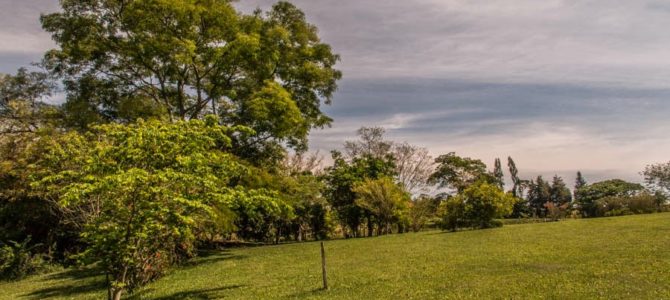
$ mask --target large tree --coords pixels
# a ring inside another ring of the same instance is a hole
[[[342,73],[333,68],[339,58],[327,44],[321,42],[315,26],[306,22],[304,13],[288,2],[277,2],[267,14],[258,10],[250,15],[238,13],[229,0],[61,0],[62,11],[42,16],[42,27],[51,34],[58,47],[45,54],[44,63],[49,71],[63,80],[68,97],[64,107],[74,126],[87,127],[89,122],[132,121],[139,117],[184,120],[199,118],[207,114],[218,114],[225,125],[244,125],[255,130],[254,134],[245,136],[235,148],[239,155],[256,157],[273,154],[285,143],[296,148],[305,148],[309,129],[329,125],[332,120],[319,109],[322,103],[330,103]]]

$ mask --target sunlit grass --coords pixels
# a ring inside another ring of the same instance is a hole
[[[660,214],[505,226],[498,229],[444,233],[438,231],[326,242],[330,290],[321,291],[321,269],[318,243],[305,243],[263,247],[233,249],[201,258],[194,265],[176,269],[164,278],[145,287],[131,296],[137,299],[249,299],[294,298],[385,299],[503,298],[562,299],[593,298],[670,299],[670,213]],[[72,271],[34,277],[18,282],[0,283],[1,299],[43,298],[102,299],[106,297],[103,277],[84,272]]]

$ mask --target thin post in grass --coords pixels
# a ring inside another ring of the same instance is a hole
[[[322,268],[323,288],[324,290],[328,290],[327,275],[326,268],[326,264],[325,251],[323,242],[320,243],[321,251],[321,258]]]

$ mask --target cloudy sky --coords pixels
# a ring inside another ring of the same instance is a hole
[[[670,5],[667,1],[617,0],[542,0],[489,1],[485,0],[414,0],[392,1],[364,0],[295,0],[295,4],[305,11],[310,21],[319,27],[322,38],[343,57],[339,67],[345,74],[332,106],[324,108],[335,120],[332,128],[315,132],[311,136],[312,149],[324,152],[341,146],[343,140],[353,138],[359,126],[385,126],[391,138],[427,147],[435,155],[454,151],[461,155],[479,158],[492,165],[493,158],[513,156],[524,176],[560,174],[571,182],[578,169],[591,181],[615,177],[637,181],[641,179],[638,173],[647,163],[670,161],[670,33]],[[57,0],[0,0],[0,72],[10,72],[39,58],[42,52],[52,46],[48,36],[40,30],[38,14],[58,9]],[[267,9],[274,1],[258,0],[240,0],[236,5],[246,12],[258,7]]]

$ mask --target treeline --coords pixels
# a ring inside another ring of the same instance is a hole
[[[110,298],[119,299],[122,294],[161,276],[169,267],[194,257],[199,249],[225,246],[230,243],[267,243],[375,236],[421,230],[428,225],[451,229],[501,227],[500,218],[560,218],[570,216],[596,217],[663,210],[670,183],[670,165],[652,165],[644,172],[649,187],[616,180],[587,184],[580,175],[573,195],[559,176],[547,183],[542,177],[524,181],[511,157],[507,162],[513,186],[506,192],[502,162],[496,159],[492,171],[480,160],[449,153],[432,158],[426,148],[386,140],[384,128],[362,127],[356,140],[344,142],[341,151],[331,151],[332,164],[324,167],[322,155],[307,153],[308,131],[328,125],[333,121],[321,111],[321,104],[329,104],[342,74],[333,67],[339,58],[319,37],[300,10],[288,2],[279,2],[268,12],[257,11],[248,15],[236,11],[229,1],[131,1],[62,1],[62,12],[42,16],[43,28],[52,35],[58,47],[46,53],[38,71],[24,69],[0,79],[0,276],[13,279],[37,272],[45,265],[97,265],[109,279]],[[64,93],[66,102],[54,105],[53,97]]]

